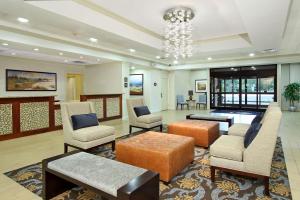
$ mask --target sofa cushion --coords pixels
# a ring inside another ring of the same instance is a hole
[[[247,131],[244,138],[244,147],[247,148],[251,143],[254,139],[258,133],[261,126],[262,125],[259,122],[251,124],[250,128]]]
[[[137,117],[145,115],[147,115],[151,114],[147,106],[137,106],[139,107],[134,107],[134,110]]]
[[[78,140],[82,142],[87,142],[103,138],[114,134],[115,130],[113,127],[107,126],[100,125],[96,126],[84,128],[74,131],[73,138],[73,139]]]
[[[71,117],[73,128],[73,130],[75,130],[87,127],[96,126],[99,124],[98,121],[97,117],[95,113],[91,113],[87,114],[73,115]]]
[[[230,128],[229,126],[228,133],[228,135],[231,135],[244,137],[246,133],[250,126],[250,124],[236,123],[237,124],[233,124]]]
[[[238,136],[223,135],[217,139],[210,147],[210,155],[215,157],[232,160],[237,161],[243,161],[243,153],[245,149],[244,146],[244,140],[243,138]]]
[[[149,124],[161,121],[162,119],[163,118],[159,115],[151,114],[147,115],[144,115],[137,118],[137,121],[140,123],[145,123]]]

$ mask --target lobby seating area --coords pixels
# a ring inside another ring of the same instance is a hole
[[[185,1],[181,0],[126,0],[118,1],[84,0],[0,0],[0,11],[0,200],[206,200],[300,200],[300,77],[300,0],[228,0],[224,1],[198,0]]]

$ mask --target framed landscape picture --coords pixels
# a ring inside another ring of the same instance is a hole
[[[195,93],[199,93],[206,92],[207,90],[207,79],[202,79],[200,80],[195,80]]]
[[[30,71],[16,70],[6,69],[6,90],[9,91],[56,91],[57,89],[57,74],[55,73],[43,72]]]
[[[143,78],[143,74],[130,74],[129,81],[130,96],[131,95],[143,95],[143,82],[144,82]]]

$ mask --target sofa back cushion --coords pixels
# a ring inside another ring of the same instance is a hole
[[[98,120],[96,114],[97,113],[91,113],[87,114],[73,115],[72,114],[71,119],[73,127],[73,130],[75,130],[79,129],[93,126],[97,126],[99,125]]]
[[[258,122],[254,123],[252,123],[250,127],[247,131],[244,138],[244,147],[247,148],[251,143],[254,139],[258,133],[261,126],[262,125]]]
[[[138,107],[134,107],[134,110],[137,117],[145,115],[147,115],[151,114],[147,106],[136,106]]]

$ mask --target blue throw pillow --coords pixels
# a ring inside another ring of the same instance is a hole
[[[134,110],[137,117],[144,115],[146,115],[151,114],[147,106],[137,106],[139,107],[134,107]]]
[[[258,115],[252,120],[251,124],[258,123],[260,123],[261,119],[262,121],[263,115],[264,114],[260,114]]]
[[[71,118],[73,126],[73,130],[75,130],[88,127],[95,126],[99,125],[98,120],[96,114],[97,113],[90,113],[88,114],[72,115]]]
[[[257,123],[255,123],[251,124],[250,128],[247,131],[244,138],[244,147],[247,148],[251,143],[257,135],[260,129],[261,125],[259,122]]]

